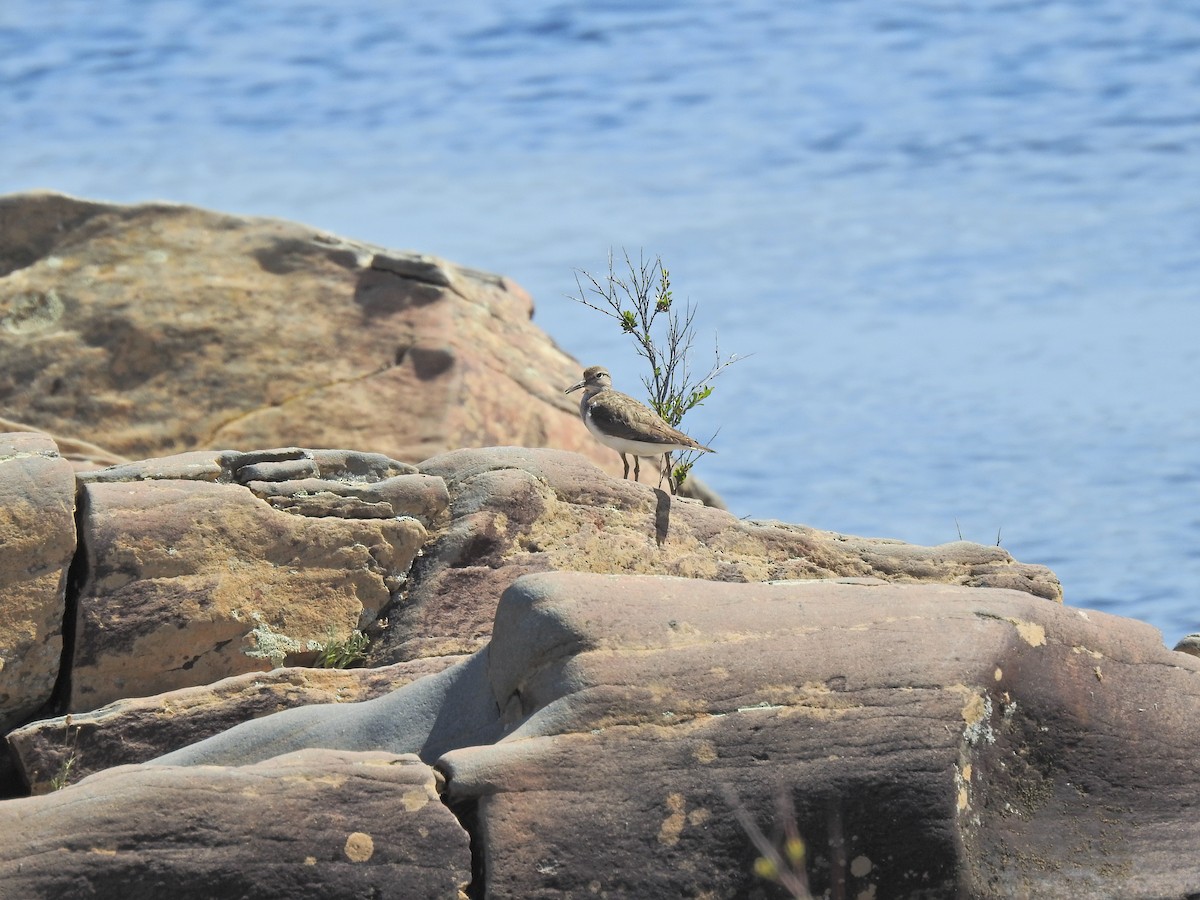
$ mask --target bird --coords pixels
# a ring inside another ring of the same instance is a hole
[[[580,415],[586,427],[599,442],[619,453],[624,467],[623,478],[628,479],[630,466],[626,454],[634,455],[634,481],[640,481],[640,456],[654,456],[677,450],[692,450],[704,452],[716,452],[669,425],[648,407],[632,397],[613,389],[610,373],[602,366],[591,366],[583,372],[583,380],[566,389],[565,394],[584,389],[580,405]]]

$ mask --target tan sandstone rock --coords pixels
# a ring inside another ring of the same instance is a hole
[[[81,475],[81,528],[85,565],[78,595],[68,710],[87,711],[115,700],[212,682],[231,675],[313,660],[320,644],[373,624],[381,610],[404,591],[412,562],[445,508],[443,484],[379,454],[286,449],[254,453],[196,452]]]
[[[550,446],[579,451],[618,472],[617,456],[596,443],[580,424],[575,404],[561,392],[579,377],[579,366],[531,322],[532,300],[512,281],[424,255],[375,247],[283,221],[240,217],[164,203],[129,206],[94,203],[52,193],[0,196],[0,405],[13,420],[76,442],[82,464],[156,456],[209,447],[349,447],[412,462],[455,447],[503,444]]]
[[[666,574],[720,581],[759,581],[806,577],[848,577],[1012,587],[1060,600],[1059,584],[1047,569],[1017,563],[1002,549],[964,543],[928,548],[892,541],[857,538],[774,522],[748,521],[638,484],[610,477],[577,455],[561,451],[513,448],[458,451],[425,461],[422,471],[379,454],[286,448],[259,452],[196,451],[81,473],[82,557],[67,712],[79,713],[124,698],[152,695],[281,665],[311,664],[316,644],[358,628],[372,633],[372,665],[473,652],[488,642],[497,597],[519,574],[557,569],[635,574]]]
[[[1002,548],[959,542],[928,548],[893,540],[855,537],[782,522],[746,520],[633,482],[610,477],[579,456],[555,450],[515,448],[452,451],[419,464],[423,473],[444,479],[450,499],[450,523],[425,549],[404,602],[390,611],[392,626],[375,647],[375,661],[388,662],[437,654],[473,652],[488,641],[496,598],[521,574],[553,570],[637,574],[661,574],[728,582],[837,577],[877,578],[895,582],[936,582],[981,587],[1005,587],[1060,601],[1063,593],[1055,575],[1045,567],[1018,563]]]
[[[380,753],[343,753],[313,749],[242,768],[188,768],[125,766],[108,770],[49,796],[0,802],[0,830],[7,838],[0,847],[0,897],[4,900],[54,900],[71,897],[206,900],[217,897],[251,897],[272,900],[312,897],[358,900],[364,897],[459,898],[472,873],[468,835],[439,799],[435,774],[415,757]]]
[[[75,550],[75,480],[71,465],[59,455],[56,445],[46,435],[26,433],[0,433],[0,734],[11,729],[49,700],[60,670],[67,573]]]
[[[57,447],[60,455],[71,463],[75,470],[88,470],[105,467],[127,462],[124,458],[84,440],[58,435],[49,434],[41,430],[13,420],[0,417],[0,432],[25,432],[43,434],[51,439]]]

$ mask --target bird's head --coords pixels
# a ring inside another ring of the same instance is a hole
[[[593,366],[586,369],[583,374],[583,380],[566,389],[565,394],[581,389],[586,389],[588,393],[594,393],[601,390],[611,389],[612,385],[611,377],[607,369],[601,366]]]

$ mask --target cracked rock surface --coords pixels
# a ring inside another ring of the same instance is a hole
[[[58,447],[44,434],[0,434],[0,733],[6,732],[49,700],[60,670],[67,571],[76,549],[75,519],[75,479],[71,465],[59,455]]]
[[[732,810],[740,805],[768,832],[781,793],[812,851],[808,874],[817,895],[840,882],[847,897],[1157,897],[1190,895],[1200,884],[1200,824],[1187,812],[1200,781],[1190,753],[1200,732],[1200,660],[1165,649],[1155,629],[1131,620],[1062,606],[1022,592],[941,585],[840,583],[730,584],[664,577],[553,572],[522,577],[503,594],[490,645],[454,668],[358,706],[311,707],[251,722],[158,760],[168,765],[248,765],[304,744],[420,753],[447,777],[444,798],[472,828],[476,860],[473,897],[752,895],[754,851]],[[453,730],[430,707],[453,711]]]
[[[376,644],[376,659],[387,662],[429,655],[473,652],[489,640],[496,597],[521,574],[551,570],[668,575],[729,582],[838,577],[880,578],[887,581],[952,583],[971,586],[1012,588],[1061,601],[1063,588],[1047,567],[1018,562],[1002,549],[962,541],[928,548],[896,540],[863,538],[774,521],[741,520],[726,511],[675,498],[634,482],[608,477],[578,455],[545,449],[509,447],[451,451],[420,463],[420,472],[443,479],[449,496],[448,526],[434,536],[416,567],[406,602],[394,610],[391,627]]]
[[[754,852],[731,810],[732,797],[769,833],[778,795],[786,794],[810,851],[808,873],[816,896],[840,883],[847,897],[1157,897],[1193,895],[1200,887],[1200,822],[1191,812],[1200,783],[1194,752],[1200,733],[1200,660],[1164,648],[1157,630],[1136,621],[1055,604],[1017,591],[937,585],[810,583],[767,585],[557,572],[523,577],[505,593],[497,613],[487,673],[505,736],[497,742],[454,749],[439,760],[452,804],[473,809],[485,896],[558,897],[595,893],[639,897],[750,896]]]
[[[374,668],[328,669],[294,666],[227,677],[210,684],[174,690],[151,696],[120,699],[93,711],[38,719],[8,733],[7,741],[20,773],[32,794],[44,794],[99,771],[121,765],[143,762],[225,731],[234,725],[287,709],[308,705],[351,703],[378,697],[460,662],[463,658],[450,656],[423,659]]]

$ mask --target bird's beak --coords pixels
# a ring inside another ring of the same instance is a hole
[[[586,384],[586,380],[579,382],[572,386],[566,389],[564,393],[570,393],[576,390],[583,388]]]

